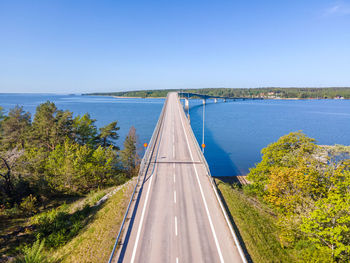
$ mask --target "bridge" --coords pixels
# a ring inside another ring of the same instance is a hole
[[[137,182],[114,247],[109,262],[175,262],[246,262],[244,254],[218,193],[205,158],[201,151],[182,107],[177,93],[169,93],[164,104],[162,111],[142,161]]]
[[[231,100],[231,101],[242,100],[263,100],[263,98],[257,97],[258,98],[246,97],[237,97],[219,96],[215,96],[202,94],[186,92],[178,92],[178,93],[181,98],[182,96],[185,101],[185,110],[188,110],[189,108],[189,99],[192,98],[197,98],[202,99],[204,105],[205,103],[206,105],[206,100],[211,99],[215,100],[214,101],[214,103],[216,103],[220,100],[224,102]]]

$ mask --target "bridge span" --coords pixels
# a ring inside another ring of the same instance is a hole
[[[208,166],[204,157],[194,136],[176,92],[168,94],[166,101],[141,165],[138,181],[125,218],[125,223],[120,232],[109,262],[172,262],[176,263],[187,262],[247,262],[212,180]]]
[[[245,100],[263,100],[263,98],[261,97],[237,97],[219,96],[215,96],[202,94],[187,92],[178,92],[179,96],[183,98],[185,101],[185,110],[188,110],[189,108],[189,99],[192,98],[197,98],[202,99],[204,105],[205,103],[206,105],[206,100],[211,99],[215,100],[214,101],[214,103],[216,103],[220,100],[224,102],[228,101]]]

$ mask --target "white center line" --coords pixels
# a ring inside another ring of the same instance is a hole
[[[177,226],[177,218],[175,215],[175,235],[177,236],[178,235]]]
[[[176,203],[176,191],[174,191],[174,203]]]
[[[176,177],[174,172],[173,176],[174,180],[174,184],[176,181]]]
[[[179,261],[178,257],[176,257],[176,263],[180,262]]]

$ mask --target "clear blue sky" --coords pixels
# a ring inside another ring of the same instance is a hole
[[[204,1],[183,0],[171,1],[148,1],[56,0],[30,1],[0,0],[0,92],[49,92],[72,93],[100,91],[114,91],[140,89],[222,87],[243,88],[267,86],[350,86],[350,1],[313,0],[277,1]]]

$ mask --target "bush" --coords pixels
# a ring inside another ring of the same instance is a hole
[[[20,263],[47,263],[51,262],[48,258],[44,250],[45,240],[43,239],[42,241],[38,240],[31,246],[25,246],[22,251],[23,255],[18,258],[17,258],[15,262]]]
[[[68,242],[71,238],[78,234],[79,231],[84,227],[87,222],[88,218],[92,208],[87,204],[83,209],[75,211],[72,215],[67,211],[69,210],[67,204],[60,207],[38,215],[32,219],[32,223],[37,226],[37,238],[39,239],[46,238],[46,246],[56,248],[61,246]]]
[[[25,198],[23,198],[23,200],[20,205],[22,211],[27,215],[31,215],[37,212],[36,204],[37,202],[37,198],[31,194]]]
[[[12,208],[5,209],[3,212],[4,215],[11,218],[15,218],[21,216],[22,216],[22,211],[16,203]]]

